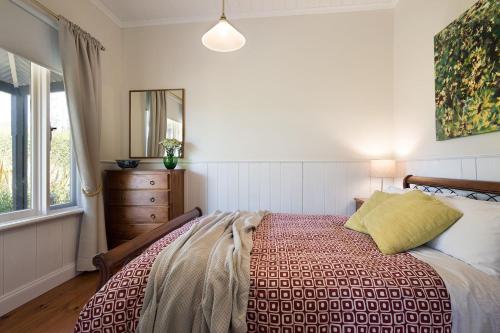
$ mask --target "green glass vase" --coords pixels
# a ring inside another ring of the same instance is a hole
[[[163,157],[163,162],[165,167],[170,170],[175,169],[177,165],[178,161],[178,157],[171,155],[167,155]]]

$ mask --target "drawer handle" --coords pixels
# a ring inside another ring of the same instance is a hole
[[[155,181],[153,180],[151,180],[150,183],[151,186],[154,186],[155,185]]]
[[[153,196],[151,199],[150,197],[150,202],[154,203],[155,202],[155,198]]]
[[[156,219],[156,215],[155,214],[151,214],[150,216],[152,220],[155,220]]]

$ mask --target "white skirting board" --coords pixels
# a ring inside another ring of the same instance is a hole
[[[70,264],[33,281],[1,296],[0,299],[0,316],[5,314],[39,296],[78,275],[74,264]]]

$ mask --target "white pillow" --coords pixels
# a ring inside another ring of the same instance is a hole
[[[412,190],[413,189],[406,189],[400,188],[396,186],[392,185],[391,185],[384,189],[385,194],[386,193],[395,194],[403,194]]]
[[[460,197],[439,197],[441,201],[463,212],[463,217],[436,238],[427,243],[428,246],[461,260],[490,275],[500,278],[500,203],[481,201]]]

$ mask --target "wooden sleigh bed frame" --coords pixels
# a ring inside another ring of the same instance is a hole
[[[196,208],[158,227],[114,248],[107,252],[98,255],[93,258],[93,262],[100,272],[100,279],[97,291],[112,277],[112,275],[123,266],[139,255],[148,247],[155,242],[169,233],[177,229],[196,218],[202,216],[202,210],[196,206]],[[410,188],[412,184],[427,192],[439,192],[446,191],[455,192],[454,190],[470,192],[467,196],[472,198],[477,199],[476,194],[481,194],[486,196],[483,200],[500,201],[500,182],[496,182],[469,180],[423,177],[409,175],[404,178],[403,183],[403,188]]]

